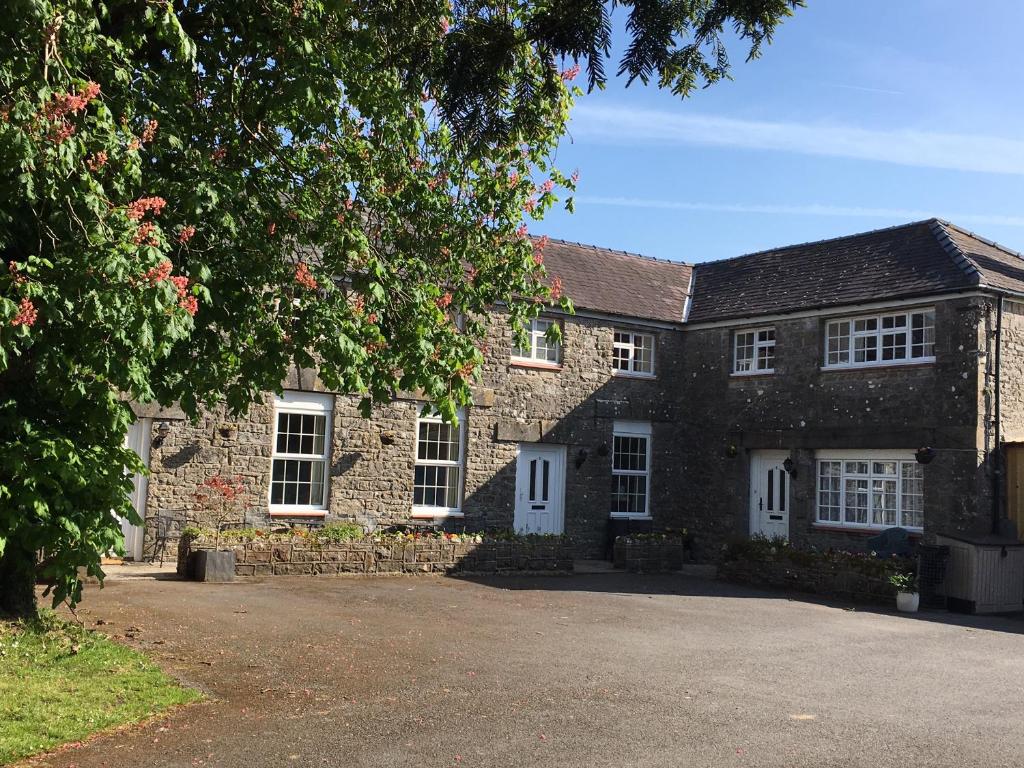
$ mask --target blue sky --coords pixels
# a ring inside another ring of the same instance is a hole
[[[853,2],[812,1],[782,26],[760,60],[743,63],[745,51],[735,45],[733,78],[681,100],[667,92],[616,82],[579,100],[556,160],[560,169],[581,169],[575,215],[556,210],[530,229],[559,238],[694,262],[883,227],[934,216],[942,217],[1015,249],[1024,250],[1024,77],[1018,31],[1024,26],[1024,4],[1016,0],[986,0],[975,5],[958,0],[860,0]],[[622,9],[615,14],[618,46],[624,42]]]

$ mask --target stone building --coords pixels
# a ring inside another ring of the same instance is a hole
[[[356,520],[369,528],[421,520],[458,530],[509,529],[570,535],[581,557],[602,557],[610,531],[626,525],[689,529],[697,558],[708,559],[731,537],[762,533],[818,545],[858,546],[866,536],[896,525],[925,536],[941,532],[987,532],[1009,513],[1000,448],[1024,441],[1024,258],[948,223],[931,221],[693,265],[558,241],[548,243],[545,263],[577,305],[576,315],[548,312],[530,328],[530,349],[514,349],[511,330],[499,309],[490,324],[489,357],[470,407],[457,427],[420,415],[423,403],[403,398],[377,408],[371,420],[360,417],[354,396],[323,392],[314,376],[299,372],[241,420],[210,412],[193,425],[171,411],[142,412],[130,438],[152,473],[138,480],[136,499],[147,526],[127,531],[129,556],[148,557],[171,545],[184,520],[204,521],[193,496],[204,479],[216,473],[242,476],[246,525]],[[549,322],[562,325],[563,342],[554,346],[543,336]]]

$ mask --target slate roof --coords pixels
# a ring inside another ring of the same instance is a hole
[[[936,225],[948,236],[956,250],[980,275],[979,285],[997,290],[1024,294],[1024,255],[1000,245],[945,221],[936,221]]]
[[[564,293],[571,298],[577,308],[634,318],[679,323],[683,320],[692,270],[691,265],[550,238],[544,250],[544,263],[549,275],[561,279]]]
[[[892,299],[900,299],[987,287],[1024,293],[1024,259],[1013,252],[939,219],[927,220],[828,240],[788,246],[695,266],[689,322],[694,323],[766,315]]]
[[[695,323],[753,317],[979,289],[1007,291],[1024,295],[1024,256],[941,219],[930,219],[848,236],[777,248],[723,260],[692,265],[555,239],[550,239],[544,251],[547,272],[562,279],[563,289],[579,308],[632,318],[682,323],[689,299],[690,307],[686,322]]]

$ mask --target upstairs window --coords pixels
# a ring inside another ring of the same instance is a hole
[[[555,320],[543,318],[533,318],[530,323],[527,333],[528,347],[513,347],[512,356],[514,361],[538,363],[545,365],[558,366],[561,362],[561,344],[556,341],[550,341],[547,337],[548,331],[557,324]]]
[[[617,374],[631,374],[641,376],[654,376],[654,352],[655,340],[653,335],[644,333],[616,330],[614,334],[613,347],[613,372]]]
[[[459,426],[444,422],[439,416],[420,417],[417,422],[416,455],[414,474],[413,516],[436,517],[460,513],[464,448],[464,414],[459,411]]]
[[[771,327],[734,332],[733,360],[733,374],[749,374],[770,373],[774,372],[775,354],[775,329]]]
[[[826,325],[825,352],[825,367],[855,367],[896,364],[902,362],[928,362],[934,360],[935,330],[935,317],[933,309],[828,321]]]
[[[327,483],[330,446],[332,396],[305,392],[288,392],[275,400],[274,433],[270,490],[270,513],[324,513],[327,503]]]

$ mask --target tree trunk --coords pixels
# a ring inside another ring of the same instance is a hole
[[[6,615],[17,618],[34,618],[38,615],[35,596],[36,556],[34,552],[27,552],[12,541],[8,541],[4,553],[0,558],[0,615]]]

